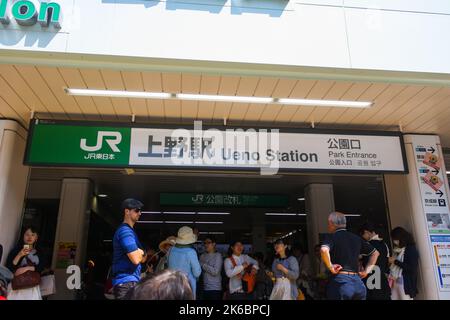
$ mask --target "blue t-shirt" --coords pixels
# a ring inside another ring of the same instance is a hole
[[[134,229],[124,222],[116,231],[113,240],[113,251],[112,272],[113,278],[112,282],[113,286],[123,283],[132,282],[137,282],[140,280],[141,268],[141,264],[135,265],[130,261],[127,255],[129,253],[142,248]]]

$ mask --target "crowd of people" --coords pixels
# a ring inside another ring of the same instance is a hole
[[[175,279],[175,275],[186,278],[183,283],[189,284],[192,299],[213,300],[299,300],[317,299],[344,300],[402,300],[415,299],[417,292],[418,253],[412,237],[405,229],[398,227],[392,230],[391,234],[394,250],[390,249],[388,243],[381,238],[372,224],[366,223],[361,227],[359,236],[346,229],[346,216],[338,212],[331,213],[328,219],[328,235],[321,244],[315,247],[315,259],[312,267],[310,257],[297,247],[293,247],[284,239],[277,240],[274,244],[274,257],[270,261],[260,252],[245,255],[243,242],[237,240],[230,243],[227,255],[223,256],[216,249],[216,242],[213,236],[206,236],[203,242],[206,251],[200,255],[194,246],[198,239],[198,232],[185,225],[180,228],[176,237],[169,237],[160,244],[158,253],[144,252],[133,227],[139,219],[143,204],[137,200],[127,199],[123,204],[124,221],[115,234],[113,241],[114,252],[113,257],[114,294],[116,299],[132,299],[135,290],[144,282],[159,283],[167,289],[167,284],[158,278]],[[372,276],[380,277],[372,282]],[[167,272],[172,272],[170,278]],[[161,290],[156,286],[154,290]]]
[[[209,234],[203,239],[204,251],[200,255],[195,245],[198,241],[198,231],[187,226],[180,227],[176,236],[168,237],[159,244],[159,250],[147,249],[142,245],[134,228],[141,215],[143,204],[136,199],[127,199],[122,204],[123,222],[116,231],[113,240],[113,251],[111,273],[112,296],[118,300],[311,300],[407,300],[414,299],[417,294],[417,277],[419,256],[411,234],[401,227],[394,228],[391,233],[393,249],[389,247],[389,242],[382,239],[373,225],[369,223],[362,225],[358,235],[348,231],[345,214],[333,211],[328,218],[328,234],[319,245],[315,246],[312,258],[297,246],[293,246],[285,239],[279,239],[273,245],[273,253],[256,252],[247,254],[242,241],[232,241],[226,255],[217,251],[215,238]],[[9,254],[6,267],[0,267],[0,296],[11,300],[30,299],[41,299],[39,279],[45,264],[37,246],[38,234],[34,228],[25,228],[21,242]]]

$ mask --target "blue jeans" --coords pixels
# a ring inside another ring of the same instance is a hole
[[[327,289],[327,298],[330,300],[365,300],[367,292],[364,283],[358,275],[337,274],[339,275],[332,276],[328,284]]]

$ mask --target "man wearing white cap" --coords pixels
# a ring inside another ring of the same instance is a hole
[[[188,278],[193,292],[195,297],[196,287],[196,283],[201,274],[201,267],[195,250],[192,245],[197,241],[197,237],[189,226],[184,226],[179,229],[177,238],[175,246],[171,249],[169,254],[168,263],[169,269],[177,270],[185,273]]]

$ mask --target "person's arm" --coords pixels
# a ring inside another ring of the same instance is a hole
[[[35,266],[35,271],[42,273],[44,270],[46,266],[47,262],[45,258],[42,254],[38,253],[39,262],[38,265]]]
[[[224,263],[225,272],[228,277],[231,278],[235,276],[241,274],[244,269],[243,265],[237,265],[235,268],[233,265],[230,258],[227,258]]]
[[[190,252],[191,269],[193,274],[195,278],[199,278],[201,274],[202,270],[198,259],[196,251],[193,248],[191,254]]]
[[[7,260],[6,266],[11,272],[15,273],[19,267],[20,262],[22,258],[26,256],[26,249],[24,249],[14,248],[9,254]]]
[[[378,258],[380,254],[375,248],[374,250],[370,255],[370,257],[365,269],[360,275],[364,278],[365,277],[372,272],[373,269],[376,264]]]
[[[362,244],[361,248],[361,252],[360,252],[362,255],[369,256],[369,259],[366,266],[364,271],[358,273],[362,278],[364,278],[369,274],[371,273],[375,265],[380,254],[370,243],[361,239]]]
[[[251,264],[253,269],[259,270],[259,268],[258,261],[254,259],[247,255],[245,257],[245,261],[249,264]]]
[[[287,278],[291,280],[296,280],[299,276],[299,266],[297,260],[294,258],[292,257],[288,259],[289,268],[287,268],[280,264],[280,269]]]
[[[337,274],[342,268],[342,266],[338,265],[333,265],[331,261],[330,252],[330,248],[326,245],[322,245],[320,250],[321,254],[322,261],[323,261],[327,269],[333,274]]]
[[[135,265],[137,265],[143,262],[144,258],[145,255],[143,250],[139,248],[137,243],[133,234],[130,230],[126,230],[122,229],[122,231],[119,236],[119,242],[121,246],[127,253],[127,255],[130,261]]]
[[[418,253],[415,247],[407,247],[405,250],[404,258],[403,262],[396,260],[395,259],[394,264],[398,266],[407,272],[413,270],[417,269],[418,261]]]
[[[201,262],[201,266],[203,270],[207,273],[211,274],[212,276],[216,276],[220,274],[222,266],[223,263],[222,258],[219,254],[216,254],[212,262],[212,265],[208,264],[205,262]]]

